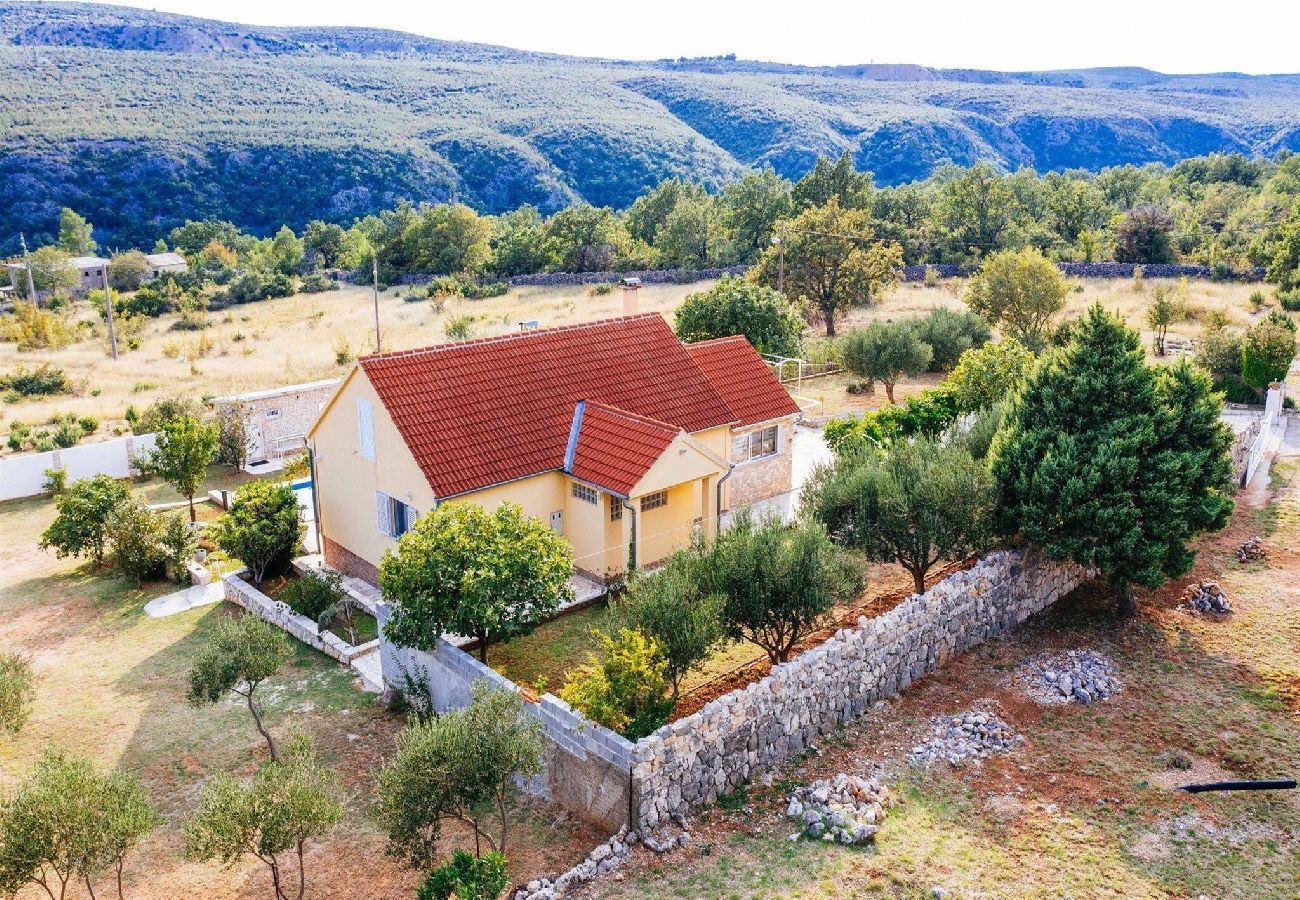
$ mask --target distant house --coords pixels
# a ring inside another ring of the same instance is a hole
[[[68,266],[78,272],[79,280],[77,287],[73,288],[74,291],[83,292],[95,289],[101,289],[105,288],[104,272],[109,260],[94,256],[78,256],[70,258]]]
[[[800,410],[747,340],[737,337],[684,346],[659,314],[647,314],[360,358],[308,433],[324,555],[333,567],[374,582],[382,554],[425,512],[446,501],[474,502],[491,509],[508,500],[546,522],[572,544],[578,571],[597,577],[659,562],[701,532],[712,533],[723,511],[790,491],[792,430]]]
[[[147,254],[146,258],[151,268],[151,274],[147,280],[152,280],[167,272],[180,273],[187,271],[187,262],[183,256],[174,252]]]
[[[277,469],[285,458],[300,454],[306,446],[306,433],[337,389],[342,379],[335,378],[325,380],[217,398],[212,401],[212,407],[219,417],[230,415],[242,416],[246,443],[245,470],[253,472]]]

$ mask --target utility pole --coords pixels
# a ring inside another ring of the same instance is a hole
[[[30,258],[24,235],[20,231],[20,241],[26,273],[26,277],[28,293],[28,299],[35,305],[39,307],[39,300],[35,291]]]
[[[108,278],[106,265],[102,265],[100,269],[105,301],[105,310],[111,353],[111,357],[115,362],[118,358],[118,350],[115,337],[114,310]]]
[[[376,353],[382,352],[381,347],[380,322],[379,319],[379,297],[377,267],[377,253],[373,253],[372,258],[373,292],[374,302],[375,328],[375,335]]]

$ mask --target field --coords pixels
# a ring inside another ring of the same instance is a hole
[[[128,860],[126,894],[135,897],[265,898],[270,881],[260,863],[241,862],[230,870],[181,860],[181,826],[195,809],[202,784],[218,770],[249,774],[266,752],[246,710],[234,701],[196,708],[185,701],[186,677],[192,655],[216,622],[233,611],[223,603],[156,620],[143,614],[144,603],[174,588],[152,583],[141,590],[119,578],[36,549],[37,539],[54,515],[50,500],[37,498],[0,504],[0,647],[29,654],[38,679],[33,715],[18,741],[0,739],[0,790],[7,789],[23,776],[49,742],[90,756],[101,767],[119,766],[138,774],[166,823]],[[358,898],[411,896],[416,877],[386,859],[371,813],[376,772],[401,724],[333,660],[296,642],[290,666],[263,687],[269,727],[280,736],[301,727],[315,738],[326,763],[339,774],[346,799],[345,819],[328,839],[315,845],[308,858],[309,895]],[[518,811],[511,874],[514,878],[571,865],[604,836],[541,802],[524,801]],[[141,491],[155,503],[178,499],[164,486],[149,482]],[[219,476],[209,486],[229,486],[229,477]],[[449,846],[456,846],[465,836],[453,830]]]
[[[1189,795],[1173,790],[1176,785],[1225,779],[1294,777],[1300,769],[1300,441],[1293,422],[1285,464],[1274,472],[1273,489],[1245,496],[1226,531],[1200,541],[1201,555],[1192,575],[1143,598],[1140,618],[1117,622],[1106,586],[1086,586],[1009,637],[964,655],[777,772],[770,787],[756,781],[696,818],[691,847],[661,858],[639,849],[620,882],[605,880],[580,896],[585,900],[634,898],[869,897],[928,898],[937,887],[953,898],[1116,897],[1294,898],[1300,879],[1300,791]],[[861,774],[881,770],[902,794],[870,849],[788,840],[795,827],[783,814],[792,788],[841,772]],[[1090,648],[1108,655],[1126,684],[1124,692],[1099,705],[1041,707],[1030,701],[1013,677],[1026,658],[1069,648]],[[1018,751],[961,768],[913,769],[904,763],[908,747],[927,737],[929,718],[976,707],[995,711],[1026,739]],[[1204,577],[1222,583],[1237,612],[1225,621],[1197,619],[1175,608],[1183,584]],[[1270,555],[1265,563],[1238,564],[1233,551],[1244,538],[1262,534]]]
[[[124,351],[116,363],[108,358],[102,342],[88,339],[55,351],[18,353],[13,344],[0,344],[0,373],[43,362],[64,368],[77,386],[77,394],[20,401],[0,415],[34,424],[66,412],[99,416],[102,422],[98,437],[111,436],[130,404],[141,410],[159,398],[179,395],[210,397],[341,376],[350,362],[338,362],[340,349],[345,358],[374,351],[374,308],[371,290],[347,285],[338,291],[302,295],[235,307],[210,314],[211,327],[198,333],[173,330],[177,317],[171,313],[146,323],[139,351]],[[621,315],[621,291],[595,295],[585,286],[520,287],[499,298],[448,303],[439,311],[429,302],[405,303],[398,287],[382,293],[379,310],[384,350],[410,348],[445,341],[443,326],[450,315],[475,315],[475,335],[488,336],[516,331],[521,321],[537,320],[545,327]],[[959,280],[932,285],[902,284],[874,307],[851,310],[840,330],[877,318],[894,319],[919,315],[936,306],[961,307]],[[1096,300],[1122,313],[1132,326],[1145,330],[1144,311],[1153,283],[1138,292],[1130,281],[1080,281],[1081,290],[1070,295],[1067,315],[1076,315]],[[1249,284],[1194,282],[1189,285],[1189,304],[1195,313],[1219,309],[1240,327],[1263,314],[1252,310],[1247,298],[1255,288]],[[883,389],[869,396],[844,393],[848,379],[808,380],[800,394],[819,403],[810,415],[874,408],[884,402]],[[647,285],[639,291],[639,309],[670,314],[687,294],[710,287],[709,281],[688,285]],[[1169,329],[1172,337],[1196,338],[1202,325],[1194,317]],[[901,397],[937,382],[937,375],[902,384]]]

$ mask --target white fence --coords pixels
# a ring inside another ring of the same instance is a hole
[[[0,501],[45,493],[46,470],[61,469],[66,472],[68,481],[103,474],[116,478],[124,478],[134,474],[130,464],[132,458],[155,447],[155,434],[134,435],[47,452],[29,454],[0,460]]]

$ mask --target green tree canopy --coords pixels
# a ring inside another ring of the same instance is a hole
[[[1135,611],[1131,583],[1153,588],[1187,571],[1195,557],[1189,543],[1194,534],[1222,527],[1232,506],[1229,490],[1231,434],[1217,418],[1220,403],[1207,378],[1182,362],[1166,371],[1147,366],[1138,335],[1097,304],[1075,325],[1069,345],[1046,358],[1030,375],[990,453],[997,490],[996,516],[1000,532],[1039,544],[1053,559],[1067,559],[1096,568],[1115,584],[1123,613]]]
[[[842,340],[840,350],[845,368],[851,373],[872,383],[878,381],[885,385],[887,399],[891,403],[895,402],[894,391],[898,378],[902,375],[916,376],[928,368],[933,352],[930,345],[922,341],[916,324],[912,319],[893,322],[872,321],[867,327],[849,332]]]
[[[793,186],[791,194],[795,209],[802,210],[824,206],[834,199],[843,209],[870,210],[872,203],[872,176],[870,172],[858,172],[850,152],[846,150],[839,158],[834,160],[827,156],[819,156],[811,170]]]
[[[819,627],[836,604],[851,601],[861,592],[864,577],[858,566],[829,539],[819,522],[786,527],[778,518],[756,522],[746,515],[740,515],[733,525],[715,538],[701,568],[705,576],[701,591],[724,598],[723,621],[729,637],[748,640],[763,648],[773,665],[787,660],[795,644]]]
[[[161,576],[167,560],[167,552],[163,543],[164,525],[162,518],[137,499],[131,498],[115,506],[107,518],[104,532],[111,562],[121,575],[134,580],[139,587],[144,580]]]
[[[0,731],[15,735],[19,733],[27,720],[30,710],[30,705],[35,696],[34,677],[29,660],[24,656],[15,652],[0,652]]]
[[[571,598],[572,547],[539,519],[526,515],[518,504],[503,503],[492,513],[473,503],[445,503],[420,518],[412,529],[399,538],[396,552],[386,551],[380,563],[379,578],[384,595],[395,602],[394,614],[384,632],[398,646],[432,650],[442,633],[451,632],[477,638],[481,660],[486,661],[489,644],[527,633]]]
[[[152,267],[144,253],[138,250],[128,250],[113,255],[107,266],[109,284],[113,290],[129,292],[138,290],[152,273]]]
[[[786,224],[778,224],[778,235],[783,243],[767,248],[757,264],[754,277],[760,283],[783,290],[787,296],[804,298],[821,313],[828,336],[835,335],[836,317],[850,306],[872,304],[885,289],[898,282],[903,252],[897,243],[876,241],[869,211],[843,208],[835,196],[826,205],[808,208]]]
[[[634,629],[622,628],[612,637],[600,631],[594,633],[601,645],[600,657],[592,654],[587,663],[570,672],[560,697],[593,721],[620,734],[632,742],[653,733],[666,722],[676,701],[676,693],[668,694],[670,683],[667,672],[667,661],[656,639]]]
[[[54,497],[56,516],[39,541],[42,549],[54,548],[58,557],[73,556],[88,556],[98,564],[103,563],[107,546],[107,523],[112,513],[129,499],[129,491],[126,485],[106,475],[78,479]]]
[[[709,290],[689,294],[675,313],[675,329],[680,339],[688,343],[742,334],[758,352],[790,356],[799,356],[806,325],[801,313],[779,292],[735,276],[726,275]]]
[[[871,560],[898,563],[912,575],[916,593],[925,591],[925,574],[940,560],[956,560],[988,546],[992,539],[991,516],[994,492],[988,469],[959,444],[921,437],[908,441],[895,441],[883,450],[868,449],[856,453],[840,454],[833,465],[819,468],[804,490],[804,501],[814,518],[823,524],[836,541],[865,553]]]
[[[928,370],[942,372],[952,370],[966,351],[983,346],[991,339],[992,333],[988,323],[978,314],[969,310],[957,310],[946,307],[936,307],[920,318],[914,321],[919,339],[933,349]]]
[[[94,879],[110,869],[115,871],[118,897],[122,898],[122,873],[126,855],[162,821],[148,803],[145,792],[135,778],[121,771],[101,776],[87,759],[55,749],[46,749],[30,774],[12,794],[0,800],[0,892],[9,896],[28,884],[39,885],[51,898],[65,896],[70,882],[83,881],[90,890]]]
[[[509,802],[518,790],[517,779],[534,777],[542,770],[543,750],[539,721],[527,713],[515,693],[494,689],[484,680],[473,683],[469,705],[421,723],[408,724],[398,736],[395,756],[382,769],[378,778],[379,819],[389,839],[389,854],[416,869],[430,870],[438,860],[443,821],[456,819],[468,825],[475,834],[476,852],[482,839],[494,850],[504,853],[507,847]],[[488,818],[496,816],[500,830],[488,830]]]
[[[956,397],[960,408],[969,411],[990,407],[1012,395],[1019,387],[1035,361],[1035,355],[1012,337],[964,352],[945,383]]]
[[[634,576],[625,593],[614,608],[618,620],[654,641],[663,657],[674,698],[679,694],[682,680],[689,671],[700,668],[723,642],[725,637],[722,619],[723,600],[720,596],[702,594],[700,569],[703,547],[697,546],[676,553],[652,574]]]
[[[1266,388],[1270,383],[1284,381],[1295,356],[1296,342],[1296,333],[1294,329],[1266,320],[1253,326],[1246,332],[1241,351],[1241,374],[1246,383],[1255,388]]]
[[[202,862],[216,860],[232,866],[247,854],[262,860],[271,873],[274,900],[303,900],[306,890],[305,851],[308,842],[330,833],[342,816],[342,805],[337,796],[337,778],[320,764],[310,739],[299,733],[290,741],[283,758],[265,762],[247,787],[225,772],[216,774],[203,790],[197,814],[185,827],[185,857]],[[294,888],[282,856],[290,853],[297,857],[297,884]]]
[[[271,759],[279,759],[278,745],[265,726],[255,693],[259,685],[279,672],[292,654],[288,639],[277,627],[254,615],[243,615],[236,619],[224,618],[216,625],[206,641],[195,654],[189,674],[188,698],[193,704],[216,703],[232,691],[244,699],[259,732],[267,742]]]
[[[754,262],[769,245],[777,222],[793,215],[792,187],[789,181],[776,174],[769,165],[760,170],[748,172],[739,180],[730,183],[723,190],[720,197],[722,222],[731,234],[737,258],[745,262]]]
[[[1039,251],[1032,249],[998,252],[986,259],[979,272],[966,285],[965,300],[971,309],[998,325],[1030,349],[1043,347],[1045,331],[1052,318],[1064,308],[1069,288],[1059,269]]]
[[[97,244],[93,238],[93,226],[83,217],[70,208],[65,207],[61,210],[58,245],[61,249],[73,256],[92,256],[97,250]]]
[[[255,583],[259,584],[266,578],[286,570],[299,546],[304,528],[301,519],[301,510],[291,487],[287,484],[273,484],[267,481],[252,481],[238,489],[228,511],[209,530],[219,548],[247,565]]]
[[[1115,256],[1118,262],[1163,264],[1177,262],[1177,257],[1172,238],[1174,222],[1167,212],[1154,206],[1138,206],[1126,212],[1114,227],[1116,244]]]
[[[170,484],[188,501],[190,522],[195,522],[194,497],[204,482],[207,468],[215,459],[220,435],[218,422],[204,422],[189,415],[165,420],[157,432],[154,448],[136,459],[134,464],[142,472],[160,477]]]

